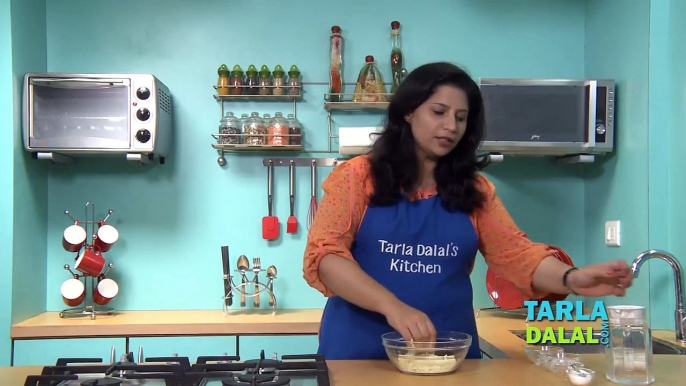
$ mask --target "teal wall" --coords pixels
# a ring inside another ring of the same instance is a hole
[[[327,81],[328,38],[332,24],[341,25],[345,39],[345,80],[354,82],[365,55],[373,54],[385,77],[389,79],[390,20],[401,20],[408,69],[431,60],[450,60],[466,66],[474,76],[553,77],[582,77],[584,73],[584,3],[561,1],[493,1],[436,1],[438,12],[414,1],[343,2],[333,8],[311,0],[280,8],[268,2],[255,11],[265,20],[284,20],[284,24],[257,21],[243,16],[253,3],[216,1],[192,2],[172,1],[124,2],[47,1],[47,59],[49,71],[90,72],[152,72],[169,86],[173,95],[175,151],[163,167],[142,167],[121,161],[83,162],[75,166],[51,166],[48,178],[47,310],[63,309],[58,287],[67,276],[61,267],[72,258],[59,244],[61,232],[69,223],[63,212],[67,208],[81,217],[85,201],[95,201],[98,218],[111,208],[122,239],[108,254],[115,266],[110,275],[121,283],[121,294],[112,304],[121,309],[204,309],[221,307],[221,280],[220,245],[229,244],[233,265],[239,255],[261,256],[263,265],[276,264],[280,275],[275,287],[283,308],[323,307],[325,299],[302,280],[302,259],[309,194],[309,169],[297,170],[296,209],[301,231],[297,236],[285,234],[271,245],[260,238],[261,219],[266,213],[266,170],[260,163],[264,155],[229,155],[227,168],[217,166],[217,154],[210,145],[220,117],[219,107],[212,95],[218,65],[284,65],[298,64],[305,82]],[[563,224],[577,230],[583,228],[583,183],[581,166],[556,166],[545,160],[523,159],[491,167],[488,172],[519,225],[533,238],[566,247],[577,262],[583,263],[583,233],[564,231],[549,224]],[[305,101],[298,106],[298,116],[305,128],[307,149],[327,148],[326,114],[322,107],[325,86],[305,86]],[[284,223],[288,214],[287,168],[275,169],[275,213]],[[234,113],[291,111],[291,104],[239,103],[225,105]],[[489,305],[485,287],[485,265],[481,260],[473,276],[477,305]],[[378,124],[380,115],[344,116],[336,115],[336,125],[354,120],[363,124]],[[284,34],[287,19],[300,20],[305,14],[312,24],[298,23]],[[90,16],[95,13],[108,14],[108,24]],[[320,183],[331,170],[323,167],[318,173]],[[430,29],[425,21],[429,11],[434,19]],[[146,15],[144,23],[132,14]]]
[[[12,268],[12,227],[13,223],[12,214],[13,196],[11,167],[13,160],[13,132],[12,107],[13,103],[12,84],[12,69],[10,0],[0,0],[0,164],[4,171],[0,175],[0,186],[4,187],[0,192],[0,264],[3,268],[0,272],[0,365],[6,365],[9,361],[10,351],[9,353],[10,341],[9,336],[11,321]]]
[[[587,263],[598,263],[616,259],[631,261],[636,254],[649,248],[648,231],[649,216],[648,197],[648,139],[649,113],[648,108],[649,72],[650,2],[642,0],[615,1],[611,0],[590,0],[586,2],[585,46],[585,76],[591,78],[615,78],[617,102],[615,118],[617,130],[615,140],[616,151],[611,156],[585,167],[585,216],[584,220],[585,252]],[[608,304],[623,303],[627,302],[647,306],[649,275],[645,271],[630,290],[628,299],[609,297],[604,299]],[[619,248],[606,246],[604,240],[604,223],[609,220],[621,220],[621,244]]]
[[[46,270],[46,234],[43,230],[47,221],[47,165],[33,161],[29,154],[23,150],[22,134],[21,101],[23,76],[26,72],[46,70],[47,63],[46,59],[45,4],[44,0],[12,0],[12,73],[14,102],[13,106],[14,118],[13,126],[14,182],[13,213],[14,222],[12,280],[12,324],[45,311],[46,288],[45,284]]]

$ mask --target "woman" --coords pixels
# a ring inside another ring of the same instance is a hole
[[[304,279],[328,298],[321,324],[319,352],[329,359],[387,359],[379,336],[395,329],[407,340],[432,341],[438,329],[465,332],[474,337],[467,358],[481,358],[473,308],[473,295],[470,275],[478,250],[498,276],[513,282],[524,294],[539,299],[550,293],[574,293],[584,296],[623,295],[632,282],[632,276],[626,262],[617,261],[576,268],[568,266],[553,256],[554,250],[544,244],[531,242],[517,227],[496,194],[493,184],[478,171],[486,165],[477,159],[477,149],[484,136],[484,106],[478,85],[463,70],[449,63],[430,63],[417,68],[399,86],[389,105],[385,129],[368,155],[359,156],[336,167],[323,184],[324,195],[309,234],[304,257]]]

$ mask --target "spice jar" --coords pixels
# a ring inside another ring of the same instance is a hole
[[[289,143],[291,145],[302,145],[302,131],[300,122],[295,118],[294,114],[288,114],[287,125],[288,125]]]
[[[225,116],[220,120],[219,134],[231,134],[229,135],[224,135],[220,136],[220,144],[240,144],[240,138],[241,128],[239,120],[235,117],[233,112],[227,112]]]
[[[252,112],[247,122],[243,127],[243,131],[245,135],[245,144],[252,145],[263,145],[267,142],[265,141],[267,132],[264,121],[263,119],[259,117],[259,113],[255,112]]]
[[[281,112],[276,112],[274,118],[269,122],[268,133],[269,134],[268,139],[270,145],[278,146],[283,145],[288,145],[289,143],[288,136],[287,136],[289,129],[287,120],[283,116]]]
[[[289,95],[300,95],[300,89],[301,83],[300,78],[300,73],[298,68],[296,65],[292,65],[288,73],[289,77],[288,81],[289,91]]]
[[[219,74],[217,85],[217,89],[218,95],[229,95],[230,89],[229,91],[230,78],[229,80],[230,73],[228,68],[226,64],[222,64],[218,69],[218,76]]]
[[[258,89],[257,87],[259,84],[257,73],[257,70],[255,66],[251,64],[246,71],[246,78],[245,85],[247,86],[243,94],[250,95],[258,95]]]
[[[270,81],[270,72],[267,66],[263,65],[260,70],[259,75],[259,86],[260,84],[259,93],[261,95],[269,95],[272,93]]]
[[[231,73],[231,78],[230,82],[232,86],[230,90],[232,95],[243,95],[243,71],[239,65],[235,65]]]
[[[241,113],[241,117],[239,120],[239,127],[240,127],[243,134],[240,138],[240,143],[247,143],[247,141],[245,138],[245,128],[249,123],[249,114],[245,113]]]
[[[284,95],[286,83],[285,82],[284,75],[285,73],[283,69],[279,64],[274,68],[273,75],[273,95]]]

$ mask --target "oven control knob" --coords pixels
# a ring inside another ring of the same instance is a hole
[[[139,120],[144,121],[148,120],[150,117],[150,111],[146,108],[142,108],[137,111],[136,115]]]
[[[601,135],[605,134],[606,130],[606,126],[605,125],[601,123],[597,123],[596,128],[596,130],[597,134]]]
[[[150,96],[150,90],[146,87],[141,87],[137,90],[136,94],[139,99],[144,100],[148,99]]]
[[[151,133],[146,129],[140,129],[136,134],[136,138],[139,142],[144,143],[148,142],[149,141],[151,137]]]

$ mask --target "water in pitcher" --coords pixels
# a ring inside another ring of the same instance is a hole
[[[614,383],[628,385],[648,385],[654,382],[653,357],[651,332],[646,320],[646,312],[645,307],[635,306],[608,306],[607,310],[609,321],[609,342],[606,348],[606,377]]]

